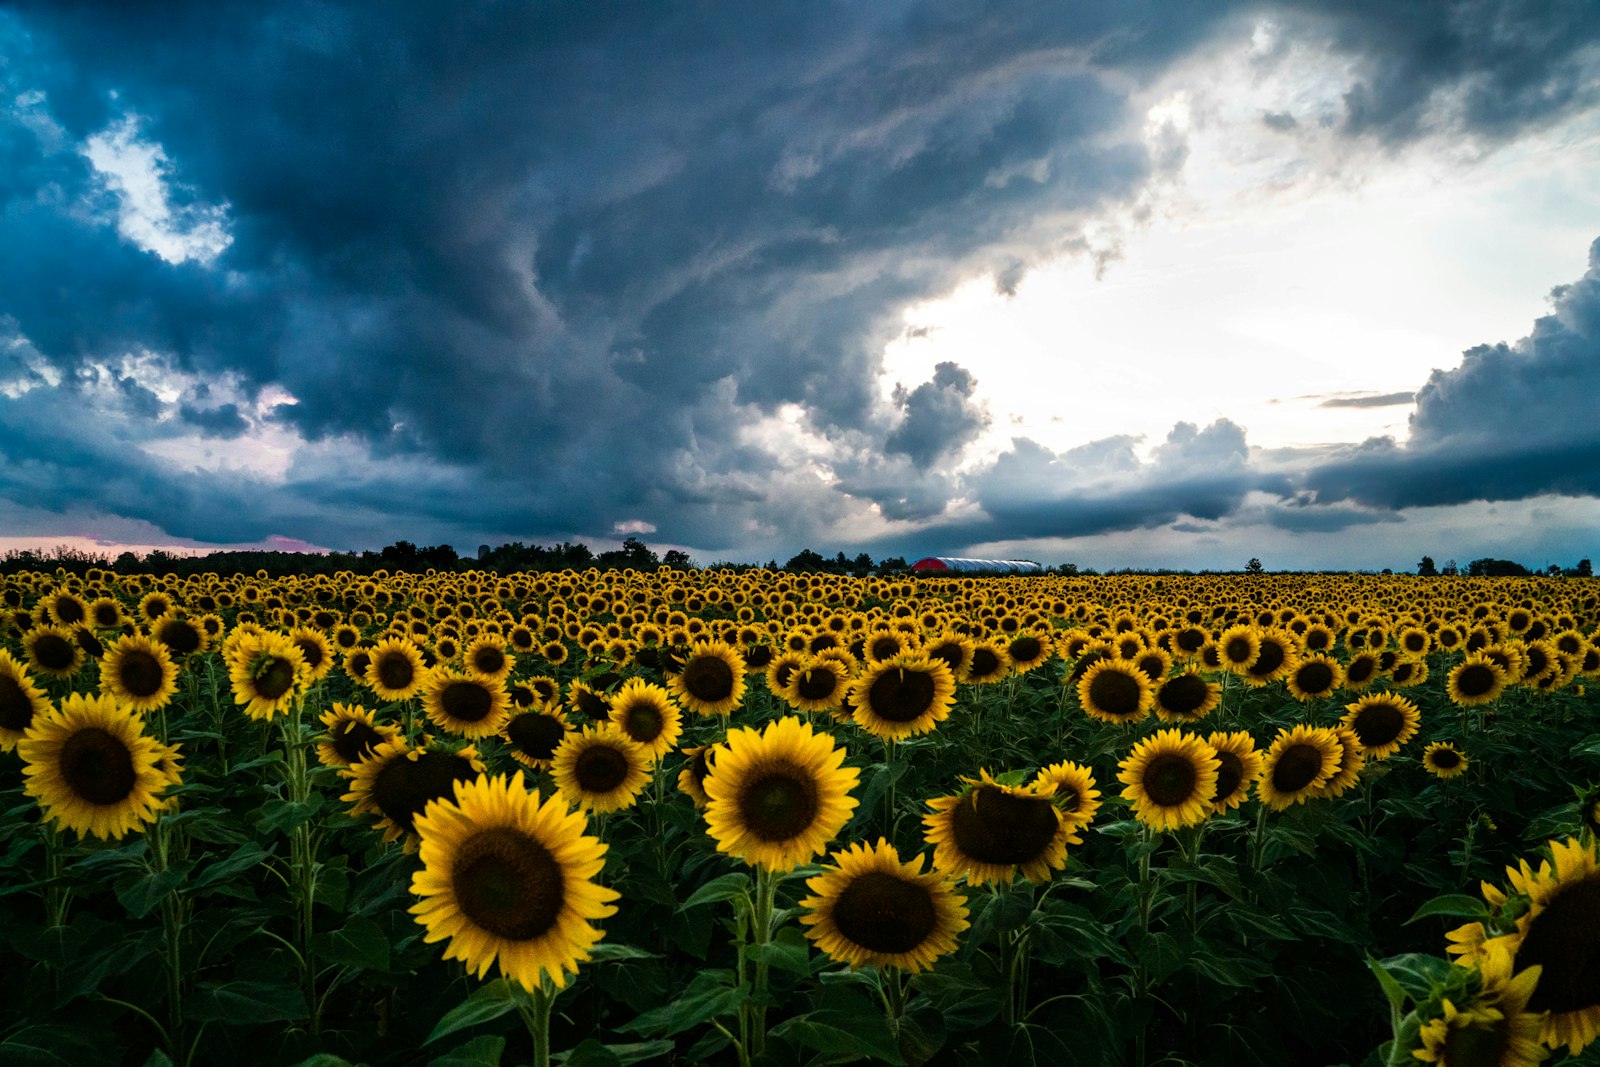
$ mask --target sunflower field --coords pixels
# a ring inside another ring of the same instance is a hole
[[[656,571],[170,577],[30,572],[0,579],[0,1063],[173,1065],[822,1064],[1527,1064],[1595,1061],[1600,1054],[1600,714],[1600,587],[1591,580],[1285,575],[881,579],[667,568]]]

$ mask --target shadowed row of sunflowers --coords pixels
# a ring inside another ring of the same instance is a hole
[[[1206,1028],[1246,1030],[1233,1009],[1207,1024],[1194,976],[1223,975],[1231,990],[1293,977],[1254,969],[1242,957],[1253,939],[1277,945],[1285,967],[1304,931],[1284,926],[1295,851],[1315,859],[1359,826],[1360,904],[1470,918],[1449,936],[1455,963],[1424,953],[1366,956],[1393,933],[1349,945],[1391,1002],[1391,1029],[1372,1062],[1535,1064],[1556,1048],[1578,1056],[1600,1035],[1600,857],[1592,802],[1546,805],[1574,835],[1537,868],[1502,842],[1505,889],[1485,883],[1482,901],[1440,891],[1496,858],[1479,829],[1507,814],[1479,797],[1484,762],[1520,741],[1584,752],[1593,718],[1583,682],[1600,675],[1596,598],[1584,582],[1321,579],[933,579],[919,584],[755,573],[360,576],[157,579],[26,574],[1,586],[11,650],[0,649],[0,746],[16,750],[18,786],[36,805],[41,930],[68,929],[69,864],[138,863],[154,883],[165,1003],[129,1006],[150,1022],[160,1054],[187,1063],[232,1047],[226,1020],[193,1017],[194,901],[184,897],[188,866],[207,852],[203,818],[224,818],[200,800],[236,775],[258,773],[274,808],[249,854],[275,867],[288,914],[277,933],[297,976],[295,1053],[372,1055],[382,1042],[327,1044],[325,1010],[363,970],[340,955],[340,914],[327,897],[333,838],[376,834],[367,869],[399,872],[421,940],[482,981],[427,1034],[430,1040],[516,1013],[526,1025],[513,1052],[551,1063],[553,1034],[565,1029],[567,1062],[733,1057],[739,1064],[1063,1054],[1041,1041],[1083,1006],[1102,1038],[1068,1062],[1237,1062]],[[1396,889],[1379,866],[1383,818],[1414,818],[1404,799],[1378,796],[1396,766],[1424,792],[1466,851],[1429,885]],[[672,933],[618,942],[635,883],[649,872],[677,914],[728,906],[726,969],[673,959]],[[669,974],[676,965],[699,972],[675,998],[663,980],[658,1002],[605,989],[639,1016],[626,1023],[553,1018],[555,997],[590,966]],[[1004,987],[993,1012],[963,1033],[929,1017],[984,980]],[[1323,1063],[1375,1045],[1369,1028],[1336,1011],[1314,1042]],[[1101,908],[1099,942],[1092,950],[1054,948],[1063,929]],[[484,1063],[507,1055],[505,1035],[481,1034],[468,1044]],[[860,1015],[864,987],[878,1000],[870,1026]]]

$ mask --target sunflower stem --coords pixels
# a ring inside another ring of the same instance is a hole
[[[310,1017],[311,1034],[320,1034],[320,1017],[316,967],[312,949],[314,929],[314,907],[317,872],[311,822],[301,817],[290,833],[292,881],[295,892],[295,941],[302,961],[302,982]],[[309,779],[302,723],[304,712],[304,700],[298,699],[292,703],[290,714],[283,718],[282,727],[286,758],[287,799],[297,810],[306,804],[309,794]]]
[[[169,1054],[175,1063],[187,1065],[190,1051],[184,1049],[183,1000],[183,969],[182,938],[185,915],[184,901],[178,889],[174,888],[163,897],[161,908],[168,983],[168,1024],[165,1031]],[[155,873],[160,874],[169,869],[174,842],[171,836],[178,831],[166,817],[159,817],[151,833],[152,851],[155,857]]]
[[[534,1052],[532,1063],[536,1067],[550,1067],[551,1060],[550,1037],[550,1025],[556,992],[547,974],[541,972],[539,986],[518,999],[519,1012],[532,1040]]]
[[[768,953],[764,950],[772,943],[772,921],[777,887],[782,875],[767,869],[764,865],[757,867],[756,890],[752,920],[752,945],[761,950],[756,962],[752,992],[753,1009],[750,1052],[753,1057],[764,1055],[767,1011],[766,998],[769,973]]]
[[[47,864],[47,879],[45,889],[45,901],[48,921],[50,929],[58,929],[64,926],[70,895],[63,885],[64,865],[60,833],[53,821],[43,817],[40,824],[43,832]]]
[[[898,752],[898,743],[892,739],[884,739],[884,757],[888,782],[884,792],[884,828],[883,833],[886,840],[894,841],[896,778],[896,764]]]

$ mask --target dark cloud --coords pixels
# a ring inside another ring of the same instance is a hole
[[[31,505],[83,503],[155,523],[177,536],[252,541],[280,531],[316,539],[600,535],[622,522],[649,521],[662,540],[714,550],[825,532],[870,504],[890,518],[928,522],[965,490],[1002,526],[1124,529],[1172,515],[1228,515],[1254,474],[1236,426],[1177,429],[1144,475],[1126,444],[995,465],[1001,480],[1120,471],[1136,483],[1125,492],[1108,482],[1086,497],[973,489],[942,472],[987,424],[967,371],[950,363],[885,407],[878,386],[883,345],[901,334],[900,309],[987,270],[1013,292],[1035,263],[1077,252],[1105,270],[1118,248],[1085,241],[1085,221],[1138,203],[1141,192],[1181,167],[1188,147],[1177,133],[1147,145],[1133,92],[1241,18],[1283,11],[1365,60],[1346,127],[1399,140],[1421,128],[1425,101],[1455,93],[1463,126],[1494,133],[1561,115],[1588,99],[1577,72],[1594,9],[1573,6],[1567,34],[1544,32],[1517,5],[1078,3],[1027,2],[1004,7],[781,4],[746,8],[668,5],[382,7],[297,0],[276,4],[18,4],[0,13],[0,321],[30,345],[25,356],[0,354],[0,494]],[[124,204],[79,148],[110,128],[164,149],[171,229],[219,217],[231,243],[214,259],[170,263],[118,232]],[[292,395],[273,423],[311,444],[282,478],[174,467],[143,447],[194,433],[248,449],[260,404],[277,388]],[[755,432],[792,405],[838,461],[831,485]],[[150,380],[111,369],[139,352],[158,353],[174,376],[229,383],[226,395],[165,400]],[[47,419],[115,410],[116,416],[91,443],[51,436]]]
[[[1325,408],[1372,408],[1409,405],[1417,398],[1415,392],[1408,391],[1382,394],[1347,396],[1343,395],[1330,397],[1321,401],[1317,406]]]

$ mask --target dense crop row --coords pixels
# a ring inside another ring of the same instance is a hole
[[[1600,1027],[1600,854],[1594,841],[1600,736],[1586,680],[1600,676],[1600,599],[1591,581],[1328,577],[853,579],[665,570],[503,576],[473,573],[294,579],[32,574],[0,580],[0,819],[0,972],[16,976],[0,1005],[0,1061],[11,1063],[833,1063],[1529,1063],[1590,1053]]]

